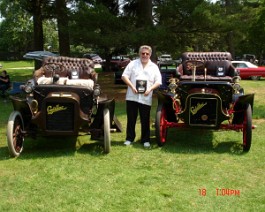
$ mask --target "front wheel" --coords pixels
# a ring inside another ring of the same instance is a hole
[[[167,135],[166,117],[166,111],[164,106],[162,105],[164,104],[159,104],[157,108],[156,117],[155,125],[156,133],[156,138],[158,146],[163,146],[165,144]]]
[[[105,108],[103,112],[104,126],[104,151],[105,153],[109,153],[111,148],[110,133],[110,113],[108,108]]]
[[[243,150],[244,152],[248,152],[250,150],[252,138],[252,110],[250,105],[248,105],[245,110],[244,113],[243,130]]]
[[[23,149],[24,135],[23,133],[24,127],[23,119],[21,113],[17,111],[14,111],[10,114],[7,127],[7,141],[8,147],[10,154],[12,157],[16,157],[19,156]]]

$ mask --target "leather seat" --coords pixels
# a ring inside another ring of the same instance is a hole
[[[236,72],[234,67],[233,67],[231,63],[232,57],[230,53],[228,52],[186,52],[182,54],[182,59],[183,75],[179,77],[182,80],[187,80],[192,78],[190,77],[192,71],[187,69],[187,62],[192,61],[201,61],[203,65],[196,67],[196,80],[204,80],[204,72],[206,67],[206,74],[208,79],[213,80],[218,80],[231,81],[232,77],[236,76]]]
[[[71,78],[71,72],[77,72],[78,74],[79,79],[92,79],[95,83],[97,79],[97,74],[94,70],[94,64],[92,60],[84,58],[73,58],[61,56],[59,57],[48,57],[43,61],[44,73],[45,77],[51,77],[52,72],[46,68],[45,69],[45,65],[50,64],[54,64],[60,66],[60,68],[55,70],[55,74],[59,74],[60,77],[66,77]]]

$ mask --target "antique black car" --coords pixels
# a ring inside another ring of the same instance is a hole
[[[170,79],[170,83],[166,89],[161,89],[157,92],[158,98],[158,105],[156,115],[156,123],[155,121],[157,143],[160,146],[164,145],[167,139],[167,132],[168,128],[194,128],[212,130],[233,130],[243,132],[243,151],[249,151],[251,146],[252,134],[252,117],[254,94],[245,94],[243,88],[239,85],[240,79],[239,75],[231,63],[231,54],[227,52],[187,52],[182,54],[182,62],[176,70],[176,77]]]
[[[45,57],[41,68],[35,71],[32,79],[28,80],[21,88],[24,92],[24,96],[11,96],[14,110],[10,115],[7,126],[7,140],[9,151],[12,157],[16,157],[20,155],[23,149],[24,136],[31,135],[34,139],[38,133],[44,136],[78,136],[80,132],[90,134],[92,140],[104,140],[104,153],[109,153],[111,146],[110,134],[111,130],[121,131],[118,121],[114,115],[115,105],[114,99],[102,98],[100,96],[101,91],[100,86],[97,82],[97,74],[94,70],[93,61],[88,59],[82,58],[59,57]]]

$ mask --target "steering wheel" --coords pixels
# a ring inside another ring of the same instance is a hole
[[[59,73],[64,71],[64,66],[62,64],[56,63],[45,63],[44,65],[44,69],[53,73]]]
[[[65,67],[62,64],[58,63],[54,63],[50,62],[52,63],[45,63],[44,66],[45,73],[45,77],[50,77],[52,78],[52,82],[54,83],[58,81],[60,77],[64,75],[63,72],[65,71]]]
[[[205,66],[204,61],[198,60],[189,60],[185,62],[185,65],[187,70],[191,70],[195,69],[196,70],[198,68],[202,69]]]

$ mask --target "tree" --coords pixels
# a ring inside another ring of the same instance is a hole
[[[69,35],[68,20],[68,16],[69,12],[66,6],[66,1],[64,0],[56,0],[55,6],[56,8],[56,14],[58,26],[58,30],[59,46],[59,51],[61,55],[70,56],[70,44]]]
[[[93,5],[82,2],[79,2],[76,6],[76,12],[71,16],[70,31],[71,43],[74,43],[76,45],[82,45],[88,48],[90,47],[94,49],[100,49],[105,51],[105,56],[111,55],[118,51],[126,52],[127,44],[129,41],[128,37],[127,37],[130,26],[127,21],[123,18],[117,15],[115,10],[110,10],[103,4],[99,2]]]
[[[14,1],[2,0],[1,5],[1,11],[6,17],[7,13],[4,8],[13,8],[14,5],[17,5],[18,11],[21,10],[25,12],[29,17],[32,16],[33,24],[33,45],[32,50],[44,50],[44,41],[43,22],[44,20],[57,18],[58,29],[58,33],[60,50],[63,55],[69,55],[70,51],[68,25],[68,11],[66,6],[69,1],[63,0],[16,0]],[[11,16],[18,12],[13,12]]]
[[[4,52],[4,57],[12,57],[8,53],[13,51],[14,58],[11,59],[19,59],[21,55],[21,52],[25,52],[32,45],[31,41],[33,30],[30,20],[30,16],[21,8],[19,2],[15,1],[10,2],[3,0],[0,2],[0,6],[1,16],[4,18],[0,24],[0,51]]]
[[[1,25],[0,49],[9,49],[10,51],[41,50],[55,42],[51,35],[55,35],[54,24],[57,23],[59,51],[62,55],[70,55],[70,46],[80,46],[84,49],[91,49],[107,57],[113,54],[120,54],[138,50],[140,44],[149,44],[159,53],[167,52],[177,56],[184,51],[231,51],[233,55],[248,51],[248,53],[259,52],[264,52],[264,48],[261,42],[264,31],[260,1],[238,0],[219,0],[214,3],[207,0],[195,0],[191,1],[181,0],[129,0],[123,1],[111,0],[0,0],[1,15],[5,18]],[[48,30],[47,24],[52,23],[49,38],[43,29]],[[32,37],[30,33],[34,33],[34,45]],[[258,36],[260,40],[254,39]]]
[[[265,57],[265,42],[264,44],[265,36],[265,2],[263,2],[263,4],[257,6],[256,11],[255,19],[251,22],[245,41],[248,47],[248,51],[250,52],[252,50],[254,54],[256,54],[259,60],[259,63],[263,65],[264,65],[263,59],[264,61]]]

